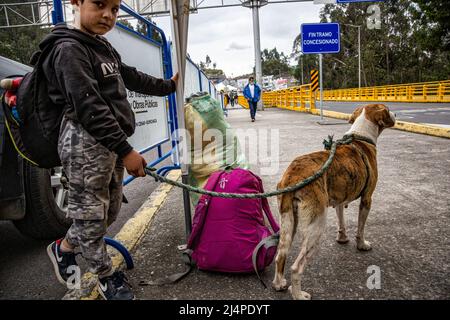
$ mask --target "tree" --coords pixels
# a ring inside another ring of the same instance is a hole
[[[424,0],[415,0],[418,6],[411,9],[413,17],[418,20],[421,26],[420,34],[418,38],[422,43],[423,46],[428,48],[428,49],[437,47],[443,50],[450,50],[450,8],[448,0],[436,0],[432,1]]]
[[[151,35],[151,39],[155,40],[157,42],[161,43],[162,41],[161,35],[157,31],[155,28],[149,27],[148,26],[148,25],[141,20],[138,20],[137,25],[136,31],[141,34],[145,36],[148,36],[150,31]],[[155,26],[157,24],[150,20]]]
[[[211,63],[211,60],[208,54],[207,56],[206,54],[205,63],[206,68],[210,68],[209,67]]]
[[[431,2],[423,0],[388,0],[384,2],[377,3],[381,10],[381,29],[368,29],[366,20],[369,15],[366,10],[370,4],[362,3],[357,3],[333,5],[325,5],[320,14],[322,22],[339,22],[341,27],[341,52],[334,54],[323,54],[323,76],[325,88],[346,88],[358,86],[358,29],[349,25],[361,25],[361,44],[362,78],[363,86],[369,86],[443,80],[448,79],[450,74],[450,54],[448,48],[450,40],[450,13],[446,0],[439,0]],[[300,39],[300,34],[294,41],[293,54],[299,55]],[[314,61],[307,62],[308,57],[317,55],[305,55],[303,61],[304,69]],[[299,65],[295,75],[299,76]]]
[[[212,63],[212,61],[208,54],[206,56],[205,61],[200,61],[199,65],[200,69],[204,72],[207,77],[211,79],[222,80],[226,78],[226,76],[222,69],[215,69],[217,68],[217,64],[216,62]],[[212,64],[212,68],[210,68],[211,62]]]
[[[284,74],[290,74],[291,68],[289,65],[287,56],[285,56],[283,52],[279,53],[276,48],[270,49],[272,50],[265,49],[261,52],[262,70],[262,75],[273,75],[278,76]]]
[[[319,70],[318,62],[317,57],[316,55],[311,55],[307,54],[305,55],[299,55],[297,59],[297,64],[294,69],[293,74],[294,78],[298,80],[300,84],[305,84],[310,82],[310,74],[313,69],[315,70]],[[303,78],[302,80],[302,76],[303,74]]]
[[[25,27],[18,27],[1,29],[0,36],[0,55],[25,64],[29,64],[30,59],[33,53],[38,50],[38,45],[43,38],[51,31],[50,27],[30,26]],[[17,13],[30,20],[32,20],[32,11],[31,6],[25,5],[27,6],[18,6],[14,8]],[[23,23],[26,21],[17,14],[13,15],[8,15],[8,19],[11,25]],[[32,0],[11,0],[7,3],[32,2],[36,2]],[[0,15],[0,25],[6,25],[5,15]],[[36,4],[34,7],[34,12],[39,12]]]
[[[129,22],[129,20],[124,19],[120,19],[118,20],[117,21],[117,22],[127,27],[132,30],[134,30],[134,29],[133,25]]]

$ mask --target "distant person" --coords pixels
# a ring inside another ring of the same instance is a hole
[[[224,95],[224,107],[225,109],[228,105],[230,100],[230,98],[229,94],[225,92]]]
[[[245,87],[243,93],[245,98],[248,102],[250,111],[251,121],[254,122],[257,108],[257,104],[260,98],[261,94],[261,89],[258,84],[257,85],[253,77],[251,76],[248,83]]]
[[[231,92],[230,95],[230,101],[231,107],[234,107],[235,101],[235,92]]]

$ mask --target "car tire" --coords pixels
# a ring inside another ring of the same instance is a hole
[[[26,213],[24,218],[20,220],[14,221],[14,223],[21,233],[36,239],[56,239],[64,236],[72,223],[71,219],[66,218],[67,202],[67,189],[62,182],[61,176],[62,168],[57,168],[49,170],[36,167],[24,161],[24,181],[26,204]]]

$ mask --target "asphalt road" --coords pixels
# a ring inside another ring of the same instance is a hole
[[[0,299],[12,300],[25,299],[43,299],[47,300],[60,299],[65,295],[67,289],[57,281],[51,264],[46,252],[46,248],[50,241],[39,241],[23,236],[19,232],[10,221],[0,221]],[[137,210],[143,203],[157,186],[157,183],[152,179],[148,177],[134,180],[124,188],[124,193],[130,203],[123,204],[118,219],[109,229],[107,235],[111,237],[116,234],[130,217],[132,217]],[[147,161],[156,159],[156,151],[151,151],[145,156]],[[81,259],[78,259],[84,273],[86,268]],[[166,159],[160,166],[169,164],[170,160]]]
[[[25,237],[19,233],[10,221],[0,221],[0,299],[59,299],[63,297],[67,290],[57,282],[51,265],[45,251],[48,241],[38,241]],[[427,123],[444,126],[450,126],[450,104],[420,104],[386,103],[397,115],[398,120],[420,123]],[[110,228],[107,236],[114,236],[127,220],[131,217],[147,198],[157,185],[151,178],[137,179],[125,187],[124,192],[130,203],[124,204],[118,220]],[[324,109],[347,113],[351,113],[355,107],[368,103],[343,102],[345,103],[325,102]],[[151,151],[147,158],[154,158],[156,153]],[[163,164],[168,164],[170,160],[166,160]]]
[[[335,241],[337,230],[335,209],[328,208],[327,225],[319,249],[308,263],[302,281],[303,290],[309,292],[314,300],[398,300],[448,300],[450,296],[450,251],[450,203],[448,195],[450,191],[450,143],[448,139],[388,129],[384,131],[377,142],[378,180],[366,226],[366,237],[372,244],[372,251],[358,252],[355,241],[359,201],[354,201],[344,210],[350,242],[342,246]],[[185,243],[185,232],[181,189],[174,188],[169,194],[165,203],[157,214],[137,250],[133,253],[135,268],[127,272],[137,298],[143,300],[204,300],[215,299],[227,304],[229,299],[244,300],[263,300],[271,305],[271,300],[291,300],[288,291],[276,292],[269,287],[274,275],[274,264],[270,266],[260,275],[269,288],[265,290],[254,274],[226,274],[202,271],[195,269],[185,278],[174,284],[161,286],[139,285],[143,281],[155,280],[184,270],[183,260],[176,246]],[[279,156],[273,161],[263,155],[267,152],[274,152],[277,143],[271,140],[271,148],[256,150],[259,155],[256,162],[252,161],[249,152],[245,151],[251,170],[260,176],[266,192],[275,190],[281,175],[295,157],[323,149],[322,140],[331,133],[340,138],[351,127],[346,121],[333,119],[340,125],[324,126],[317,123],[319,117],[288,110],[267,109],[256,113],[256,122],[251,123],[248,110],[230,110],[228,120],[232,128],[263,130],[268,128],[279,130]],[[291,282],[290,268],[300,251],[301,236],[297,233],[289,254],[285,270],[288,282]],[[379,270],[379,287],[370,286],[373,267]],[[268,198],[274,217],[279,221],[276,197]],[[303,306],[294,301],[292,307],[301,312]],[[261,169],[270,167],[276,169],[268,173]],[[255,144],[263,146],[259,139]]]
[[[450,127],[450,103],[407,103],[385,102],[381,102],[390,108],[394,112],[396,113],[396,119],[402,121],[436,125],[446,127]],[[323,109],[333,111],[347,113],[351,113],[356,107],[366,105],[372,103],[380,103],[378,102],[341,102],[323,101]],[[318,101],[316,108],[320,109],[320,105]]]

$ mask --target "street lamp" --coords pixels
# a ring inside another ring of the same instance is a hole
[[[359,90],[361,87],[361,31],[361,27],[360,25],[342,24],[344,25],[358,28],[358,84]]]

